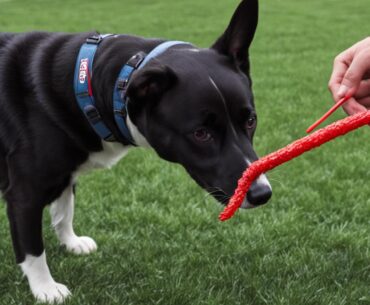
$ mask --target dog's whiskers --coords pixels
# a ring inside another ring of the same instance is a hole
[[[226,195],[226,193],[222,188],[218,187],[210,187],[208,188],[207,189],[208,194],[207,192],[204,196],[204,199],[208,197],[208,196],[212,196],[219,200],[223,203],[227,203],[229,201],[230,197],[231,196]]]
[[[270,181],[274,181],[279,183],[281,186],[285,184],[281,181],[277,179],[271,178],[269,178]]]

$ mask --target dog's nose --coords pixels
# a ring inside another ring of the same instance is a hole
[[[251,186],[247,194],[247,198],[248,202],[254,206],[258,206],[267,203],[270,198],[271,198],[272,194],[272,190],[271,186],[265,176],[263,176],[256,180]]]

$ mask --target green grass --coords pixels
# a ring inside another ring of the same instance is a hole
[[[368,128],[363,128],[283,166],[269,174],[274,190],[273,199],[263,208],[239,213],[229,222],[221,223],[216,219],[221,207],[191,181],[181,167],[161,161],[150,151],[139,149],[133,151],[111,171],[95,172],[81,178],[77,195],[76,232],[94,237],[100,248],[92,256],[76,257],[59,247],[46,216],[44,231],[49,262],[54,277],[72,290],[74,296],[66,304],[102,304],[225,305],[270,304],[315,305],[370,304],[370,218],[369,157],[370,145]],[[369,34],[369,0],[315,0],[307,1],[285,0],[281,1],[261,1],[260,24],[251,53],[259,122],[255,145],[260,155],[273,151],[304,135],[305,128],[330,106],[330,96],[326,88],[332,61],[337,53]],[[48,30],[77,32],[97,29],[103,32],[115,32],[189,40],[203,47],[209,46],[224,29],[238,1],[234,0],[173,1],[131,0],[32,1],[20,0],[8,1],[0,0],[0,31]],[[33,300],[26,283],[14,261],[4,208],[2,207],[0,229],[0,304],[31,304]],[[340,110],[331,120],[344,117]]]

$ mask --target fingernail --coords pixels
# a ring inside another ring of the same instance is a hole
[[[344,97],[348,91],[349,89],[347,86],[343,85],[341,85],[339,89],[337,94],[338,94],[339,97]]]

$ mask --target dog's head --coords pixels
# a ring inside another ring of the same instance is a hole
[[[129,98],[128,109],[130,118],[158,154],[166,160],[182,164],[195,181],[224,204],[233,193],[239,178],[246,167],[258,158],[252,147],[253,137],[258,123],[254,105],[249,67],[248,51],[256,29],[258,18],[258,0],[243,0],[237,9],[227,29],[210,49],[200,49],[188,46],[179,46],[170,49],[135,74],[130,82],[127,93]],[[265,176],[261,176],[252,186],[247,195],[244,207],[260,205],[268,201],[272,194],[270,185]]]

